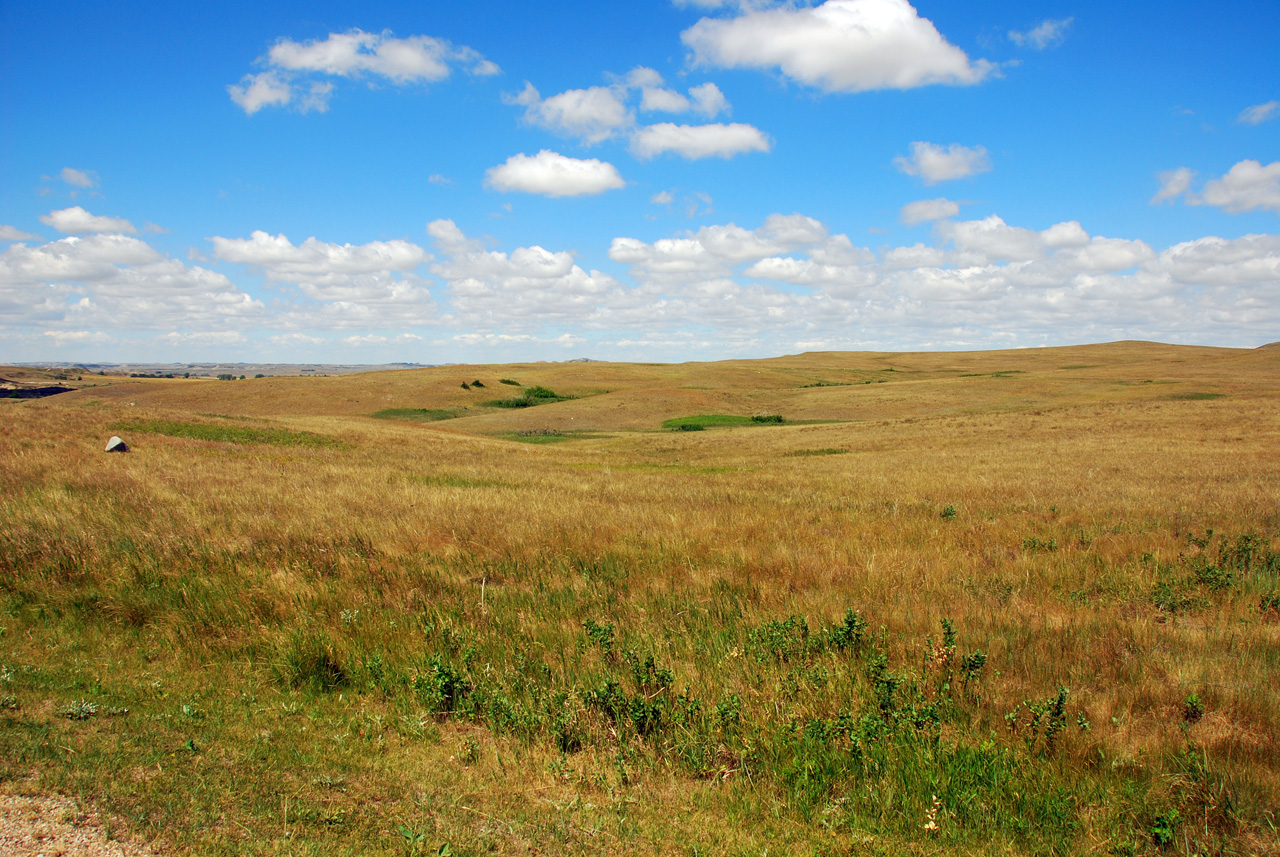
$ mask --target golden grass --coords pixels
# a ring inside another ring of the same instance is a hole
[[[237,382],[124,380],[44,400],[3,403],[9,448],[1,459],[0,659],[17,706],[0,714],[0,776],[29,775],[106,804],[131,827],[187,853],[430,853],[447,840],[458,853],[803,853],[1019,853],[1026,850],[1152,852],[1160,810],[1183,807],[1171,851],[1274,852],[1274,808],[1280,795],[1280,619],[1259,609],[1275,578],[1238,576],[1221,589],[1187,582],[1196,561],[1243,534],[1275,551],[1280,530],[1280,352],[1122,344],[966,354],[810,354],[771,360],[682,365],[548,364],[455,367],[330,378],[279,378]],[[858,785],[845,779],[813,813],[779,779],[731,773],[751,752],[731,743],[703,778],[676,764],[668,743],[614,737],[582,707],[591,742],[569,755],[467,718],[434,718],[390,686],[325,694],[292,687],[279,677],[280,656],[296,633],[325,636],[348,667],[376,654],[409,676],[444,627],[472,642],[488,670],[511,670],[509,642],[523,639],[563,688],[585,686],[617,665],[583,647],[582,620],[608,621],[710,704],[735,693],[759,735],[837,713],[863,681],[833,660],[829,685],[788,668],[762,672],[743,651],[749,629],[787,615],[833,624],[852,606],[871,620],[892,666],[924,676],[923,651],[944,617],[956,623],[963,647],[989,658],[980,690],[945,736],[1021,752],[1049,789],[1087,781],[1066,847],[1003,829],[993,838],[923,833],[924,781],[898,801],[909,818],[869,832],[841,818]],[[153,420],[305,431],[342,441],[342,448],[218,442],[137,432],[125,457],[101,452],[114,426]],[[1008,731],[1003,716],[1062,687],[1070,688],[1070,718],[1088,720],[1049,755]],[[781,413],[789,423],[689,433],[658,430],[664,419],[707,413]],[[517,411],[489,409],[482,402],[518,393],[502,377],[581,398]],[[73,723],[57,707],[87,697],[129,701],[130,715]],[[412,425],[369,417],[386,408],[456,409],[459,419]],[[531,428],[567,432],[567,442],[534,446],[501,438]],[[1202,699],[1206,715],[1193,723],[1182,714],[1190,694]],[[1205,762],[1186,774],[1185,747]],[[341,787],[319,782],[341,769]]]

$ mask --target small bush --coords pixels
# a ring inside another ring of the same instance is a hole
[[[954,505],[948,505],[941,511],[940,516],[943,520],[952,520],[956,518],[958,514]]]
[[[501,384],[513,386],[522,386],[521,383],[512,379],[505,379],[499,379],[499,383]]]
[[[705,426],[695,423],[682,423],[677,427],[677,431],[687,432],[698,431],[705,431]]]
[[[523,408],[569,400],[575,397],[569,396],[562,396],[547,388],[539,386],[534,386],[525,389],[521,395],[516,398],[495,400],[485,403],[491,407],[512,408]]]
[[[761,414],[759,415],[754,415],[750,418],[753,423],[775,425],[784,423],[784,419],[781,415],[775,414]]]
[[[474,380],[470,383],[472,388],[483,388],[486,386],[479,380]]]

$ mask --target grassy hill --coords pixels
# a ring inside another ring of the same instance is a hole
[[[336,377],[228,381],[89,378],[76,391],[40,400],[0,400],[7,432],[0,485],[0,781],[75,796],[102,807],[125,832],[190,854],[697,854],[1276,853],[1280,765],[1280,349],[1221,349],[1130,343],[1020,351],[910,354],[822,353],[755,361],[668,365],[588,363],[449,367]],[[113,433],[130,443],[128,456],[101,451]]]

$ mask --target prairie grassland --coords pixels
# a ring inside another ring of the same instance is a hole
[[[129,834],[198,854],[1203,854],[1277,854],[1280,778],[1280,352],[1125,344],[982,354],[824,354],[708,365],[533,364],[229,382],[118,380],[46,400],[1,403],[8,440],[0,471],[0,776],[11,788],[64,792],[101,806]],[[781,414],[788,422],[667,431],[663,421],[711,415]],[[501,378],[576,398],[517,409],[484,406],[520,392]],[[110,434],[126,436],[129,456],[101,452]],[[458,415],[423,423],[413,413]]]

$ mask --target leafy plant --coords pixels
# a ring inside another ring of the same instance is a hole
[[[1205,711],[1204,705],[1198,694],[1192,693],[1186,697],[1182,705],[1182,712],[1183,720],[1189,724],[1197,722],[1203,718]]]

